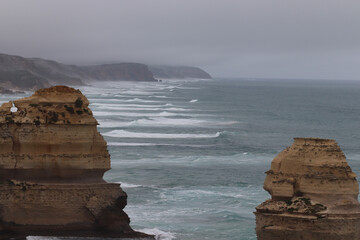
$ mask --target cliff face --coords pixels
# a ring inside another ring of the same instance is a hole
[[[22,90],[35,90],[57,84],[74,85],[83,85],[90,80],[109,80],[116,81],[120,80],[137,81],[156,81],[146,65],[137,63],[125,63],[88,66],[83,67],[63,64],[54,61],[37,58],[26,58],[12,55],[0,54],[0,87]]]
[[[31,72],[24,70],[18,70],[16,71],[4,71],[0,72],[0,84],[2,88],[17,90],[35,90],[40,88],[49,87],[50,83],[45,79],[44,78],[31,73]]]
[[[33,59],[10,55],[0,54],[0,86],[13,89],[26,90],[36,90],[41,88],[48,87],[52,84],[62,84],[83,85],[83,83],[80,79],[80,75],[74,72],[71,67],[52,61],[40,59]]]
[[[210,79],[212,78],[208,73],[201,69],[196,67],[182,66],[150,66],[149,68],[150,70],[156,78],[161,78],[172,79],[170,78],[179,79],[189,78],[206,79]]]
[[[272,199],[266,201],[256,208],[256,231],[259,240],[288,239],[298,240],[302,239],[315,240],[326,239],[330,240],[351,239],[360,239],[360,206],[357,199],[359,188],[356,176],[348,165],[345,156],[335,141],[331,140],[307,138],[296,138],[292,146],[286,149],[273,159],[264,184],[264,189],[271,193]]]
[[[12,102],[4,103],[0,108],[0,239],[7,239],[8,234],[23,236],[31,235],[86,236],[146,237],[146,235],[135,232],[129,226],[130,219],[122,209],[126,206],[127,194],[121,190],[119,184],[107,183],[102,179],[104,172],[110,169],[110,158],[105,141],[96,129],[97,123],[88,107],[89,103],[85,96],[78,90],[63,86],[58,86],[37,91],[32,96],[14,101],[17,112],[11,112]]]

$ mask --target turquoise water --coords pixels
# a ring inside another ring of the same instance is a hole
[[[99,130],[107,140],[112,161],[112,168],[105,176],[106,181],[122,183],[122,187],[128,194],[128,204],[125,210],[131,218],[131,224],[134,229],[156,234],[158,239],[165,240],[175,239],[182,240],[240,240],[256,239],[255,228],[254,208],[270,196],[261,188],[265,177],[264,172],[269,169],[271,160],[285,147],[291,145],[293,137],[319,137],[336,139],[347,156],[350,165],[356,173],[360,175],[360,131],[358,127],[360,120],[360,83],[354,82],[326,81],[234,80],[224,79],[215,80],[167,81],[159,83],[109,82],[81,88],[82,92],[89,98],[94,115],[100,121]],[[6,98],[2,95],[0,101]],[[28,239],[41,239],[35,237]]]

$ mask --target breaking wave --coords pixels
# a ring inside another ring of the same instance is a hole
[[[143,232],[150,235],[155,235],[155,239],[158,240],[170,240],[175,239],[175,235],[174,233],[162,231],[156,228],[148,229],[150,228],[147,228],[143,229],[138,229],[137,231]]]
[[[139,143],[129,142],[131,143],[123,142],[108,142],[107,146],[124,146],[129,147],[134,146],[132,147],[145,146],[169,146],[186,147],[191,147],[196,148],[209,147],[214,145],[197,145],[181,144],[177,144],[159,143]]]
[[[120,182],[116,182],[114,183],[119,183],[121,187],[126,188],[135,188],[143,186],[141,185],[134,184],[128,183]]]
[[[158,101],[146,100],[137,98],[133,98],[133,99],[122,100],[122,101],[127,102],[160,102]]]
[[[170,107],[161,107],[157,108],[153,107],[128,107],[116,106],[108,105],[106,106],[102,106],[98,108],[101,108],[103,110],[108,110],[125,111],[159,111],[163,110],[172,111],[190,111],[190,110],[182,108]],[[94,111],[96,111],[95,109]]]
[[[215,138],[219,137],[222,133],[223,132],[218,132],[214,134],[179,134],[159,133],[153,133],[137,132],[133,132],[122,130],[115,130],[105,133],[102,134],[109,137],[122,138],[151,138],[155,139],[159,138],[172,139],[187,139],[196,138],[194,139],[203,138]]]
[[[117,116],[134,117],[138,117],[145,116],[143,117],[150,116],[148,117],[157,116],[167,117],[170,116],[187,116],[189,115],[174,113],[172,113],[165,111],[158,113],[146,113],[128,112],[113,112],[99,111],[95,111],[93,112],[95,116]]]
[[[238,121],[225,121],[221,122],[209,121],[197,119],[178,118],[156,117],[151,118],[144,118],[128,122],[112,121],[99,121],[100,125],[98,126],[101,128],[113,128],[122,127],[141,126],[162,127],[166,126],[175,127],[195,127],[193,126],[202,127],[220,126],[229,125],[233,125],[239,123]]]

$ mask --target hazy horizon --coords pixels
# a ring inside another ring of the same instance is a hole
[[[2,34],[0,41],[0,52],[12,55],[44,58],[68,64],[84,65],[123,62],[136,62],[148,64],[198,66],[216,77],[230,77],[255,78],[360,80],[360,69],[357,65],[360,61],[360,32],[357,27],[360,17],[357,10],[360,6],[360,2],[351,0],[344,2],[333,0],[323,0],[292,2],[283,0],[259,1],[244,0],[240,1],[223,0],[219,1],[199,0],[191,1],[157,0],[149,1],[143,0],[101,1],[97,0],[57,1],[35,0],[31,1],[21,0],[17,1],[3,0],[0,12],[0,30]]]

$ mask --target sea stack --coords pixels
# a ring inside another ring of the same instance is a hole
[[[273,159],[270,170],[266,172],[267,176],[264,185],[264,189],[269,192],[272,198],[256,207],[256,231],[258,240],[298,240],[302,239],[311,240],[360,240],[360,206],[358,200],[359,188],[355,173],[353,173],[347,162],[344,154],[335,140],[311,138],[295,138],[292,146],[285,149]]]
[[[49,88],[38,90],[32,96],[3,104],[0,108],[0,219],[0,239],[8,239],[13,236],[21,238],[31,235],[50,236],[118,237],[141,238],[151,237],[144,234],[136,232],[129,226],[130,219],[123,210],[127,203],[127,194],[121,189],[119,184],[104,182],[103,175],[110,167],[110,157],[105,140],[97,130],[97,122],[88,106],[90,101],[78,90],[64,86],[57,86]]]

